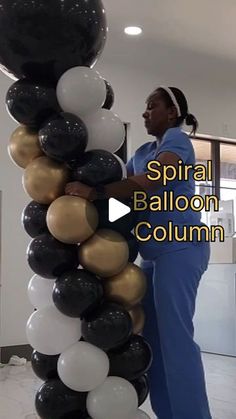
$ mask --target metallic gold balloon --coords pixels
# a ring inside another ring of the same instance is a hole
[[[23,177],[23,186],[25,190],[32,199],[37,202],[41,204],[49,204],[59,197],[59,196],[64,195],[65,186],[68,180],[68,169],[64,164],[58,163],[54,161],[47,157],[43,156],[36,159],[31,162],[26,168]]]
[[[62,196],[55,200],[50,206],[47,213],[47,225],[50,232],[55,238],[64,243],[69,244],[74,244],[83,242],[93,235],[98,225],[98,213],[94,205],[90,202],[82,198],[73,196]]]
[[[24,126],[19,126],[13,133],[10,139],[10,143],[8,147],[8,151],[9,155],[13,161],[16,165],[22,168],[26,168],[27,165],[36,158],[41,156],[44,154],[40,147],[38,136],[38,134],[32,131],[28,128]]]
[[[146,276],[143,272],[139,267],[132,263],[128,263],[124,270],[118,274],[108,279],[104,284],[105,290],[105,294],[107,298],[122,304],[127,308],[129,308],[139,303],[143,298],[146,292],[147,286]]]
[[[129,254],[129,249],[125,238],[115,231],[107,229],[100,229],[89,239],[79,247],[79,260],[81,265],[88,270],[104,278],[113,276],[122,271],[128,262]]]
[[[138,334],[142,333],[144,327],[145,321],[145,315],[144,310],[141,304],[139,304],[135,306],[130,310],[129,309],[129,313],[131,317],[133,325],[133,332],[134,334]]]

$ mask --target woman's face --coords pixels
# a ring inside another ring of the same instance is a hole
[[[148,134],[156,136],[163,134],[167,129],[174,125],[176,120],[177,114],[176,110],[174,106],[168,107],[163,99],[160,91],[154,91],[148,98],[146,102],[146,109],[144,113],[143,112],[143,117],[145,121],[145,126],[147,130]]]

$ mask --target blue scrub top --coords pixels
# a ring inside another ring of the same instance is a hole
[[[163,152],[172,152],[178,155],[183,164],[195,165],[195,155],[192,143],[187,134],[185,134],[179,127],[168,129],[164,135],[161,142],[157,140],[146,143],[139,148],[126,165],[130,176],[147,172],[147,163],[151,160],[157,159],[159,154]],[[138,212],[138,221],[148,221],[154,229],[157,225],[167,227],[169,221],[173,221],[173,225],[178,225],[180,228],[185,225],[201,225],[201,213],[189,209],[184,212],[181,212],[175,209],[174,211],[161,211],[154,212],[149,210]],[[171,242],[167,241],[157,242],[154,238],[146,242],[140,242],[140,253],[143,258],[147,260],[155,259],[157,254],[181,249],[187,247],[190,243],[174,241]],[[149,196],[155,195],[162,196],[164,191],[174,191],[174,197],[182,195],[186,196],[190,199],[195,193],[195,182],[192,176],[192,171],[190,171],[188,181],[182,181],[176,180],[168,182],[166,186],[158,187],[155,192],[155,188],[148,192]],[[146,227],[142,230],[146,233],[142,235],[147,236],[150,231]]]

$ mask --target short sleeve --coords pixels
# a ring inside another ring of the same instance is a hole
[[[191,142],[186,134],[180,130],[174,129],[169,129],[163,138],[163,139],[158,150],[157,158],[162,152],[170,152],[175,153],[185,164],[190,154],[192,146]]]
[[[133,157],[127,162],[126,167],[128,176],[133,176],[134,174],[133,158]]]

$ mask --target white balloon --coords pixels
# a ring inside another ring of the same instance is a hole
[[[70,69],[63,74],[59,80],[57,86],[57,99],[62,109],[79,117],[91,113],[95,112],[102,107],[106,99],[106,85],[104,80],[97,71],[87,67],[78,66]]]
[[[86,342],[77,342],[60,355],[58,362],[58,374],[64,384],[71,389],[80,392],[88,392],[94,389],[103,383],[107,377],[109,372],[109,359],[106,353],[97,347]]]
[[[37,275],[34,275],[29,282],[28,287],[28,296],[30,301],[34,308],[38,309],[46,307],[55,304],[53,303],[52,294],[55,281],[55,280],[46,279],[41,277]]]
[[[116,419],[134,419],[137,412],[138,406],[138,399],[136,391],[134,387],[126,380],[122,378],[118,377],[108,377],[103,384],[98,387],[89,393],[87,399],[87,408],[90,416],[94,419]]]
[[[119,117],[111,111],[105,109],[101,109],[95,113],[86,116],[82,118],[87,128],[88,132],[88,143],[87,150],[97,149],[101,149],[106,150],[113,153],[119,149],[123,143],[125,139],[125,127],[123,123]]]
[[[127,178],[127,170],[126,166],[124,162],[120,157],[115,154],[114,155],[120,163],[122,170],[122,177],[123,179]]]
[[[36,311],[31,315],[27,323],[26,330],[27,337],[30,344],[34,349],[43,354],[48,355],[56,355],[61,353],[78,341],[81,337],[81,323],[79,319],[71,318],[64,315],[54,306],[50,306],[43,308]]]
[[[145,412],[139,409],[133,419],[151,419]]]

